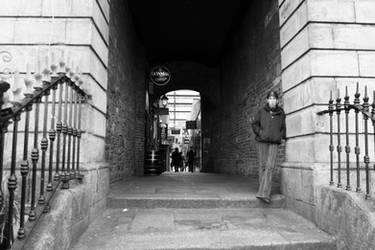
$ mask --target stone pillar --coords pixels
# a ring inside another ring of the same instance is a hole
[[[1,29],[0,42],[0,51],[8,51],[13,59],[5,65],[0,56],[0,71],[6,67],[19,70],[23,75],[26,71],[26,62],[31,63],[31,69],[35,69],[36,59],[39,50],[44,57],[52,51],[56,51],[56,56],[60,57],[61,51],[65,50],[65,56],[69,55],[75,66],[79,66],[83,74],[83,89],[93,98],[84,106],[82,127],[86,132],[81,139],[81,169],[84,175],[84,184],[78,187],[85,189],[85,199],[82,203],[82,217],[71,219],[76,223],[66,232],[73,238],[82,233],[82,229],[94,218],[99,211],[105,207],[105,197],[109,187],[109,172],[104,160],[106,128],[108,47],[109,39],[109,1],[105,0],[2,0],[0,11],[0,25]],[[18,159],[22,159],[22,146],[18,150]],[[29,153],[32,146],[33,138],[30,134]],[[10,149],[10,140],[6,140],[6,149]],[[31,117],[30,131],[33,131],[33,117]],[[19,145],[23,145],[23,135],[21,133]],[[43,114],[43,107],[40,112]]]
[[[0,51],[9,51],[12,56],[12,61],[9,66],[13,69],[17,69],[22,73],[26,73],[26,62],[30,63],[33,70],[38,50],[43,55],[47,55],[47,51],[56,51],[57,58],[64,49],[66,57],[69,53],[71,60],[82,70],[84,81],[83,89],[93,97],[85,108],[83,126],[87,132],[82,139],[82,162],[104,162],[104,142],[106,122],[106,100],[108,53],[108,35],[109,3],[105,0],[98,1],[90,0],[4,0],[0,9],[0,24],[1,28],[0,45]]]
[[[284,97],[284,105],[287,116],[287,129],[286,160],[282,168],[282,191],[287,197],[289,207],[309,218],[314,220],[314,209],[319,185],[329,185],[329,136],[323,132],[328,132],[328,119],[316,116],[316,112],[328,107],[321,105],[328,103],[329,93],[332,89],[334,98],[339,88],[342,96],[347,85],[349,89],[350,98],[352,102],[357,81],[363,96],[364,85],[368,85],[372,102],[372,92],[375,87],[375,16],[375,1],[371,0],[279,0],[280,39],[281,47],[282,75],[282,86]],[[370,157],[373,162],[373,147],[370,139]],[[351,121],[351,131],[355,130]],[[345,188],[345,178],[343,177],[343,185]],[[345,158],[344,151],[341,158]]]

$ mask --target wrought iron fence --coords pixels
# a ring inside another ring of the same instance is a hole
[[[54,63],[40,72],[36,71],[32,74],[28,71],[23,80],[25,86],[21,86],[22,80],[19,72],[14,72],[13,79],[1,79],[0,84],[0,178],[1,184],[5,175],[9,174],[7,183],[8,193],[0,186],[0,213],[3,217],[5,226],[2,232],[3,241],[1,246],[7,249],[11,249],[13,243],[22,244],[14,241],[13,230],[15,202],[19,202],[19,226],[17,236],[21,241],[31,231],[41,214],[50,211],[49,203],[57,188],[68,189],[70,181],[75,180],[82,181],[83,176],[80,170],[80,141],[83,131],[81,125],[82,107],[89,96],[81,89],[83,83],[80,72],[75,72],[61,61],[58,65]],[[19,128],[22,114],[24,114],[23,153],[17,155],[17,148],[23,144],[18,142]],[[5,137],[10,134],[12,139],[9,165],[4,158],[4,154],[8,149],[4,147]],[[28,175],[31,171],[31,199],[30,204],[26,204]],[[18,185],[17,180],[17,168],[19,169],[21,178],[20,189],[20,199],[15,201],[15,193]],[[33,143],[31,152],[29,152],[29,135],[33,136]],[[30,131],[30,122],[32,115],[34,120],[34,129]],[[44,108],[43,113],[39,112],[42,104]],[[12,126],[12,132],[8,131],[8,126]],[[41,129],[38,127],[42,121]],[[39,141],[40,133],[42,137]]]
[[[351,167],[351,163],[350,159],[352,146],[350,144],[350,114],[354,113],[354,130],[355,144],[354,148],[355,160],[355,192],[361,192],[361,171],[364,167],[365,177],[365,199],[371,199],[370,189],[371,185],[370,178],[370,171],[374,171],[370,168],[369,145],[369,137],[373,135],[374,141],[374,149],[375,147],[375,91],[373,91],[373,103],[369,104],[369,97],[367,91],[367,86],[365,86],[364,96],[361,104],[359,89],[359,85],[357,82],[353,103],[350,102],[350,97],[348,94],[348,89],[346,85],[345,91],[344,102],[342,103],[339,90],[337,92],[337,96],[335,100],[333,99],[331,91],[327,110],[324,110],[317,113],[319,115],[329,114],[329,129],[330,143],[329,147],[330,155],[330,185],[335,185],[334,178],[334,172],[335,164],[337,167],[337,188],[343,188],[342,177],[343,163],[345,163],[344,169],[346,176],[346,181],[345,190],[352,191],[350,173]],[[364,147],[363,164],[361,164],[360,153],[361,155],[360,142],[360,134],[363,134],[364,140]],[[340,117],[342,113],[345,115],[345,131],[341,131],[341,121]],[[374,129],[374,134],[369,134],[369,120],[371,121]],[[360,131],[359,124],[359,119],[363,119],[363,131]],[[344,146],[346,159],[345,162],[342,160],[341,155]],[[334,160],[334,153],[336,150],[337,162]],[[345,146],[341,141],[343,136],[345,139]],[[334,137],[336,137],[337,145],[334,145]],[[336,131],[332,130],[336,125]]]

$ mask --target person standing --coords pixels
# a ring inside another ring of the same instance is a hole
[[[194,172],[194,166],[195,152],[194,152],[192,147],[190,147],[190,149],[187,153],[188,170],[190,172]]]
[[[278,150],[278,147],[281,143],[282,139],[285,139],[286,135],[285,114],[283,109],[279,105],[279,97],[277,91],[271,91],[267,93],[267,104],[258,111],[252,122],[252,129],[256,136],[258,156],[259,166],[259,189],[256,197],[261,200],[267,203],[271,203],[272,173],[274,168],[275,168]]]
[[[177,146],[172,154],[172,164],[171,162],[172,167],[174,167],[175,172],[178,172],[179,167],[180,163],[180,161],[181,157],[178,149]]]

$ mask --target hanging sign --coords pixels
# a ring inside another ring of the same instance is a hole
[[[171,132],[171,134],[180,134],[180,129],[172,129]]]
[[[193,121],[186,121],[186,129],[197,129],[197,123],[194,119]]]
[[[170,71],[164,66],[157,66],[153,68],[152,67],[150,74],[150,79],[155,85],[159,86],[163,86],[167,84],[170,81],[171,77]]]

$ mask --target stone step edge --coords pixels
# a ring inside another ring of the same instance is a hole
[[[150,199],[140,198],[142,199],[134,198],[113,198],[107,197],[107,208],[124,208],[122,207],[131,208],[237,208],[235,207],[244,208],[248,207],[255,208],[264,208],[268,207],[273,208],[281,208],[285,207],[285,198],[276,199],[269,204],[264,203],[255,198],[255,199],[242,200],[224,199],[214,199],[210,200],[204,199],[200,200],[196,199]]]

